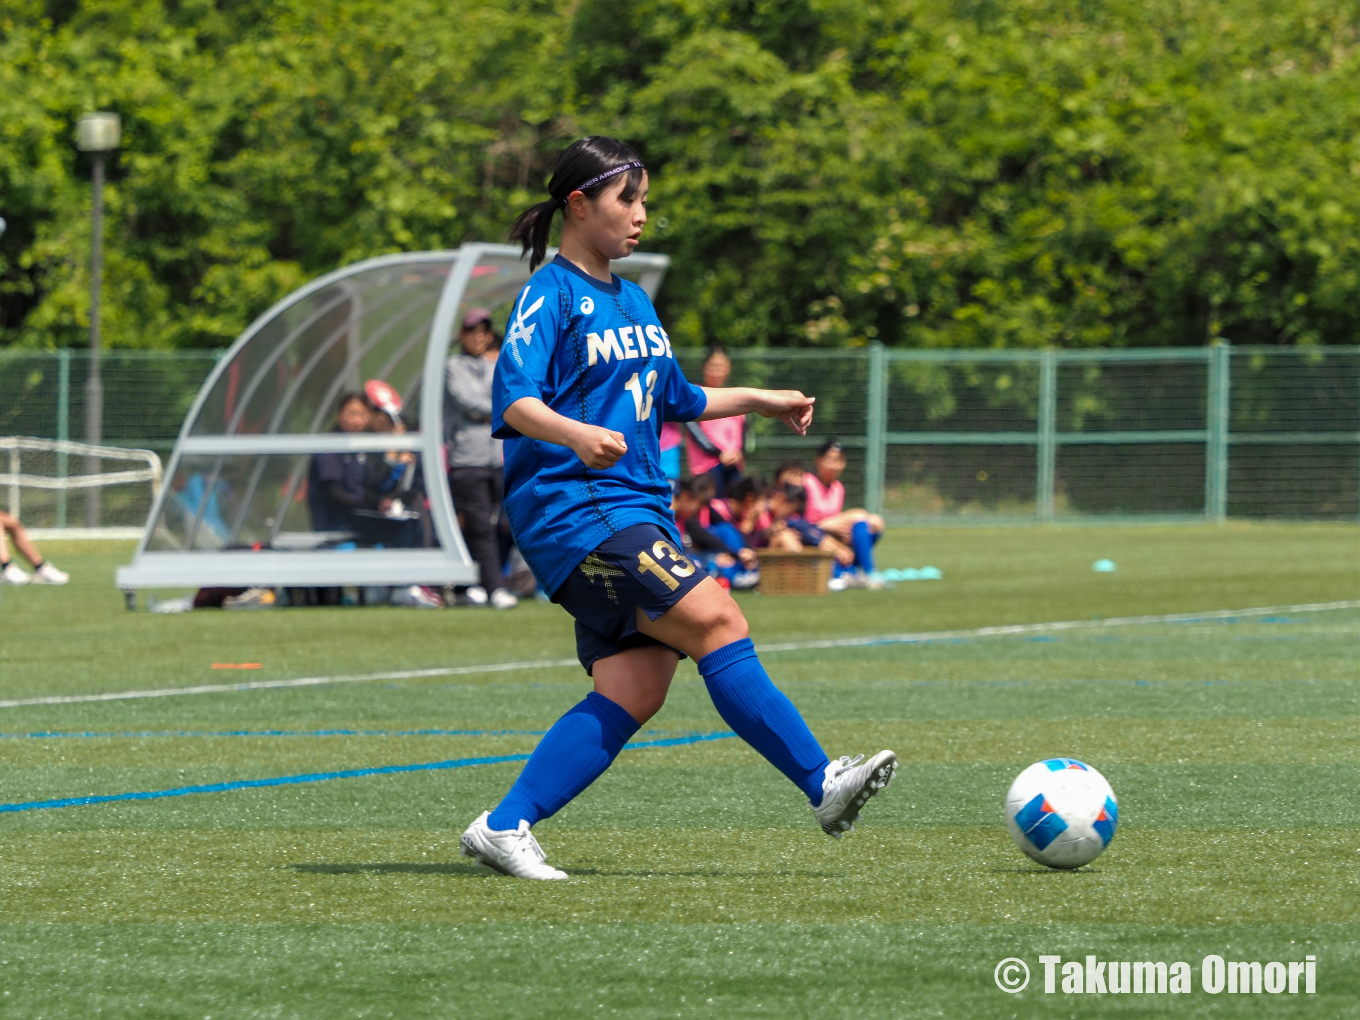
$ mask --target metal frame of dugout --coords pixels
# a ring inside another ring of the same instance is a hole
[[[458,323],[468,308],[487,307],[502,326],[530,273],[518,247],[478,243],[450,251],[389,255],[358,262],[312,281],[270,308],[249,326],[219,360],[188,412],[132,563],[118,569],[115,582],[134,607],[136,590],[202,587],[474,584],[477,570],[463,541],[445,474],[443,413],[446,363]],[[312,529],[306,482],[313,454],[343,452],[382,454],[394,451],[413,452],[425,479],[429,523],[419,548],[356,548],[344,542],[345,535]],[[405,419],[420,423],[403,434],[331,432],[338,398],[372,378],[386,379],[403,396]],[[666,255],[636,253],[611,268],[654,296],[670,263]]]

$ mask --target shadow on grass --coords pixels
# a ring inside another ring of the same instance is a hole
[[[1083,866],[1072,869],[1050,868],[1038,865],[1021,865],[1003,867],[999,866],[989,869],[994,873],[1003,874],[1046,875],[1051,876],[1074,875],[1087,876],[1100,874],[1104,869]]]
[[[491,870],[474,863],[450,862],[417,863],[413,862],[369,862],[365,863],[321,863],[288,865],[291,869],[304,874],[327,875],[381,874],[445,875],[485,878],[497,877]],[[606,870],[590,868],[569,868],[569,874],[574,877],[682,878],[693,877],[738,879],[761,878],[832,878],[843,877],[834,872],[774,870],[764,871],[729,870],[695,870],[673,871],[649,870]]]
[[[835,872],[778,870],[762,871],[751,871],[730,869],[724,870],[697,870],[675,871],[649,870],[607,870],[588,868],[577,869],[568,867],[569,874],[573,876],[610,877],[667,878],[695,877],[741,879],[752,878],[839,878],[844,876]]]
[[[344,875],[368,873],[381,874],[451,875],[477,877],[492,877],[492,872],[473,863],[449,862],[418,863],[412,862],[374,862],[370,863],[326,863],[289,865],[293,870],[307,874],[332,875]]]

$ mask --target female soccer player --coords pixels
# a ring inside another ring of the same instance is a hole
[[[781,419],[802,435],[812,420],[813,399],[799,392],[732,388],[707,390],[688,384],[675,361],[667,334],[642,288],[612,275],[609,262],[633,253],[646,220],[647,173],[631,149],[614,139],[588,136],[563,151],[548,187],[550,197],[521,214],[510,236],[532,252],[531,271],[544,261],[552,216],[563,212],[561,251],[522,291],[514,305],[493,382],[493,434],[505,440],[505,507],[517,543],[545,590],[574,617],[579,660],[594,680],[594,690],[561,718],[543,738],[505,799],[473,822],[462,836],[462,852],[503,873],[527,879],[565,879],[566,874],[548,865],[530,827],[553,815],[603,773],[631,736],[662,707],[680,655],[694,657],[717,709],[728,725],[802,790],[823,830],[836,838],[851,828],[863,804],[890,781],[897,762],[892,751],[830,761],[791,702],[773,686],[757,658],[742,612],[728,594],[684,554],[670,509],[671,488],[660,466],[659,437],[662,422],[729,417],[750,412]]]

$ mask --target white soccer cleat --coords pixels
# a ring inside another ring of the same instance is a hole
[[[821,803],[811,808],[823,831],[834,838],[840,838],[844,832],[852,831],[861,809],[869,799],[888,786],[898,767],[895,753],[884,749],[865,762],[862,754],[852,759],[846,756],[831,762],[826,768]]]
[[[29,583],[31,579],[30,575],[21,569],[15,563],[9,563],[0,574],[0,584],[19,585],[24,585]]]
[[[512,593],[503,587],[497,588],[489,595],[489,603],[492,608],[499,610],[504,610],[514,608],[518,605],[519,599]]]
[[[31,580],[32,584],[63,585],[69,583],[69,574],[60,570],[50,563],[45,561],[33,574]]]
[[[569,878],[567,874],[548,865],[543,851],[530,830],[527,821],[521,819],[516,830],[492,830],[487,823],[490,812],[483,812],[462,835],[460,855],[474,859],[498,872],[513,877],[537,880],[563,880]]]

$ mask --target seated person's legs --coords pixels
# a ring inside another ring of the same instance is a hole
[[[19,520],[8,513],[0,512],[0,579],[12,584],[22,584],[31,581],[41,584],[66,584],[70,576],[44,560],[42,555]],[[26,558],[35,570],[31,577],[10,561],[7,537],[12,539],[15,551]]]

